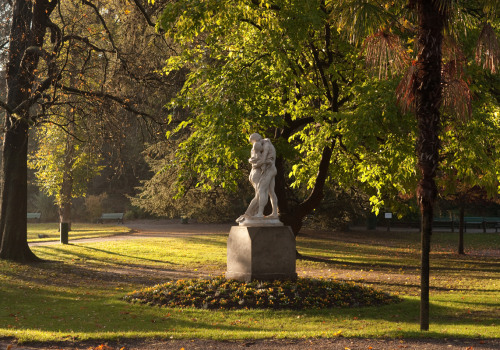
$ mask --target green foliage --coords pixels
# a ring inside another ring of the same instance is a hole
[[[103,167],[99,164],[100,160],[100,156],[91,150],[88,144],[79,141],[67,131],[56,125],[49,123],[39,128],[37,132],[38,149],[30,156],[29,167],[35,170],[38,185],[48,195],[54,197],[56,205],[61,206],[64,200],[71,200],[70,198],[65,199],[62,191],[63,181],[71,181],[72,188],[71,193],[71,198],[81,197],[85,195],[90,180],[99,174]]]
[[[400,301],[397,297],[352,283],[342,283],[329,280],[307,279],[300,278],[295,281],[290,280],[282,281],[254,281],[247,283],[234,280],[228,280],[223,277],[216,277],[210,279],[180,280],[169,282],[129,293],[124,300],[147,304],[153,306],[178,307],[192,307],[206,309],[283,309],[301,310],[306,309],[320,309],[336,307],[356,307],[382,305]]]
[[[48,221],[55,220],[57,216],[57,208],[54,203],[54,198],[49,196],[43,192],[39,192],[39,193],[31,195],[29,199],[29,206],[36,212],[41,213],[41,220]]]
[[[396,100],[395,90],[402,77],[397,75],[408,65],[409,72],[404,79],[411,77],[411,60],[415,58],[415,15],[405,2],[325,1],[206,1],[184,0],[168,3],[158,23],[180,50],[167,61],[166,74],[182,68],[190,70],[183,88],[170,105],[172,122],[176,126],[168,136],[182,135],[179,149],[169,164],[178,171],[177,185],[181,193],[195,186],[207,189],[219,186],[235,188],[241,176],[247,154],[246,137],[254,131],[274,139],[279,156],[286,158],[290,187],[303,194],[315,186],[323,148],[333,146],[329,182],[344,188],[354,187],[366,193],[375,212],[384,207],[404,213],[405,202],[413,195],[417,182],[415,147],[417,124],[412,115],[400,112],[398,102],[412,103],[407,91]],[[490,176],[481,176],[481,186],[498,187],[498,171],[491,167],[492,162],[498,164],[493,145],[498,144],[496,132],[491,121],[495,114],[494,102],[488,92],[474,103],[474,120],[463,135],[455,126],[453,132],[468,138],[470,156],[464,164],[464,156],[450,157],[444,167],[452,169],[462,168],[471,175],[486,171]],[[472,37],[478,37],[485,15],[467,7],[456,19],[449,31],[464,47],[449,44],[443,58],[448,65],[445,103],[446,111],[461,109],[460,115],[467,110],[467,77],[461,73],[463,64],[476,67]],[[370,77],[363,61],[363,55],[386,71],[391,71],[391,79],[381,80]],[[464,147],[453,141],[447,125],[443,140],[452,155],[451,148]],[[484,81],[484,71],[468,69],[469,81]],[[477,144],[477,133],[487,133],[490,145]],[[498,31],[498,19],[490,19],[491,27]],[[191,113],[187,119],[178,118],[181,110]],[[469,84],[473,93],[480,84]],[[471,35],[461,36],[465,29]],[[479,160],[470,167],[475,156]],[[409,78],[407,88],[412,88]]]
[[[414,183],[414,169],[413,146],[407,146],[414,142],[413,121],[397,111],[394,93],[395,81],[367,80],[361,56],[361,47],[349,40],[347,22],[336,23],[332,20],[337,10],[347,12],[349,7],[337,8],[334,2],[309,1],[305,2],[276,1],[271,4],[246,1],[193,1],[186,0],[167,4],[159,23],[168,35],[179,47],[179,54],[170,58],[165,69],[166,74],[184,67],[190,70],[184,88],[170,105],[172,122],[176,125],[171,136],[181,132],[183,139],[171,164],[178,171],[177,186],[182,193],[195,186],[207,189],[220,186],[234,189],[242,177],[241,167],[245,167],[249,149],[247,138],[250,133],[257,132],[274,139],[278,154],[290,164],[290,183],[293,188],[313,189],[323,148],[333,146],[334,152],[331,163],[332,177],[343,186],[362,186],[371,192],[373,205],[384,206],[383,198],[393,198],[394,192]],[[191,113],[187,120],[180,120],[174,111],[187,110]],[[376,11],[385,12],[386,8],[380,7]],[[406,135],[402,144],[400,134]]]
[[[182,216],[195,219],[200,222],[217,222],[232,221],[245,210],[243,201],[249,195],[248,191],[240,190],[238,194],[232,193],[221,185],[211,189],[198,187],[186,192],[182,196],[178,196],[178,188],[176,187],[177,173],[175,168],[171,167],[170,152],[172,146],[165,143],[158,143],[148,149],[145,153],[149,155],[146,159],[154,174],[151,179],[144,181],[142,186],[138,188],[139,193],[131,199],[132,204],[154,215],[162,217],[175,218]]]
[[[442,139],[443,146],[440,183],[444,190],[443,195],[453,195],[476,186],[484,190],[491,199],[499,196],[500,192],[500,111],[498,97],[491,94],[500,89],[500,78],[496,76],[485,77],[481,75],[473,67],[469,71],[475,81],[470,85],[474,98],[471,118],[464,120],[458,120],[452,116],[447,119]]]
[[[312,228],[317,229],[326,229],[338,231],[347,229],[352,225],[359,222],[361,220],[365,220],[366,215],[369,211],[369,198],[362,192],[356,191],[353,189],[346,190],[338,186],[334,186],[330,185],[325,191],[325,197],[317,209],[315,209],[311,215],[306,218],[304,224],[308,229]]]
[[[104,211],[104,203],[108,196],[106,193],[103,193],[99,195],[89,195],[85,197],[85,205],[89,220],[93,221],[97,220],[101,216]]]

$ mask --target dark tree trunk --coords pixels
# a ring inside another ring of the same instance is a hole
[[[464,255],[465,254],[464,247],[464,232],[465,222],[464,218],[465,210],[463,202],[460,206],[459,219],[459,235],[458,254]]]
[[[71,175],[66,173],[66,170],[63,176],[63,181],[60,196],[61,200],[59,208],[59,219],[60,223],[68,223],[68,230],[71,230],[71,225],[72,191],[73,181]]]
[[[68,223],[68,230],[71,230],[71,212],[72,204],[73,182],[73,177],[72,170],[74,163],[74,155],[75,151],[74,140],[72,136],[68,134],[66,144],[66,153],[64,159],[63,178],[61,187],[59,209],[59,217],[60,223]],[[75,131],[72,123],[69,127],[71,132]]]
[[[2,174],[2,193],[0,230],[2,238],[0,253],[0,258],[23,262],[35,261],[39,259],[31,252],[27,242],[27,160],[28,126],[25,122],[21,120],[7,128],[4,141]]]
[[[48,23],[48,18],[58,1],[40,0],[34,2],[27,0],[17,0],[13,2],[12,17],[12,25],[10,34],[9,59],[7,65],[7,104],[9,108],[5,122],[5,132],[2,153],[2,176],[0,192],[0,258],[23,262],[35,261],[39,259],[30,251],[27,241],[27,155],[29,120],[29,105],[23,108],[17,108],[29,98],[33,87],[34,73],[38,65],[39,58],[35,52],[27,52],[28,48],[32,46],[41,47]]]
[[[417,187],[417,196],[421,213],[421,244],[422,248],[421,257],[421,289],[420,326],[421,330],[429,330],[429,279],[430,263],[429,259],[435,199],[437,195],[437,187],[435,181],[436,172],[439,162],[439,150],[440,146],[439,137],[441,123],[439,110],[441,102],[441,55],[442,33],[444,22],[444,16],[436,0],[416,0],[419,23],[417,69],[415,83],[416,113],[418,128],[417,150],[418,164],[421,178]]]
[[[276,164],[277,168],[276,185],[276,192],[278,199],[278,203],[280,214],[280,219],[285,225],[290,226],[295,236],[298,234],[302,226],[304,217],[313,211],[320,203],[323,197],[324,186],[328,175],[328,170],[333,150],[332,147],[325,147],[322,153],[322,157],[320,163],[316,180],[315,185],[309,196],[302,202],[292,206],[287,199],[285,187],[285,171],[282,157],[278,157]]]

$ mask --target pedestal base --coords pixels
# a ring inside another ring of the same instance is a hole
[[[254,280],[296,279],[296,251],[295,238],[289,226],[252,227],[244,226],[233,226],[229,234],[227,245],[227,267],[226,278],[248,282]]]

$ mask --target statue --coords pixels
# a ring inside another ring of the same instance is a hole
[[[275,184],[275,177],[277,172],[275,164],[276,156],[276,150],[269,139],[264,139],[257,133],[250,135],[249,141],[253,144],[249,161],[252,166],[249,179],[255,190],[255,195],[244,214],[239,217],[236,221],[241,226],[279,226],[284,225],[279,221],[278,214],[278,206],[277,197],[274,190]],[[264,216],[263,212],[268,200],[270,198],[272,209],[272,213],[268,216]]]

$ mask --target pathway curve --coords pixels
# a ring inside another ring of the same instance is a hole
[[[183,237],[197,235],[205,235],[217,233],[229,233],[232,224],[202,224],[196,223],[182,224],[175,220],[139,220],[126,222],[125,226],[133,230],[131,233],[120,234],[96,238],[70,239],[69,243],[74,244],[124,240],[144,238],[167,237]],[[29,244],[31,246],[38,246],[60,244],[57,240],[55,241],[34,242]]]

